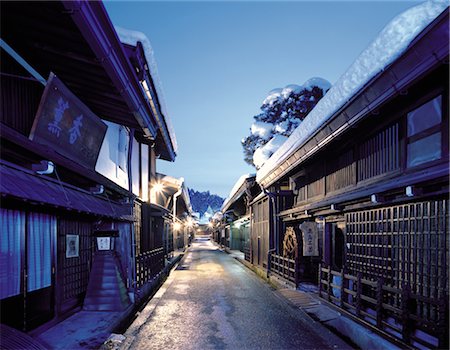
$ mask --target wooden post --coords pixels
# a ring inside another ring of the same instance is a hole
[[[356,302],[356,313],[359,318],[361,315],[361,311],[362,303],[361,299],[362,291],[362,273],[360,272],[358,272],[357,277],[357,283]]]
[[[448,327],[449,327],[448,322],[448,312],[447,314],[448,306],[447,301],[449,296],[443,297],[445,298],[440,298],[438,308],[439,306],[438,317],[438,349],[449,349]]]
[[[322,297],[322,281],[321,283],[322,279],[322,266],[319,262],[318,280],[319,286],[319,297]]]
[[[403,286],[401,296],[402,294],[401,310],[402,308],[402,337],[403,341],[407,344],[410,344],[411,340],[410,338],[410,334],[412,330],[411,328],[411,324],[409,319],[409,315],[410,293],[410,288],[409,284],[405,283]]]
[[[340,304],[341,308],[345,309],[344,304],[345,299],[344,295],[345,291],[344,290],[346,286],[344,278],[345,276],[344,270],[342,267],[341,272],[341,289],[340,300]]]
[[[332,281],[332,279],[331,266],[328,266],[328,301],[331,302],[332,286],[331,287]]]
[[[377,327],[382,330],[383,310],[382,306],[383,298],[383,285],[384,281],[382,277],[379,277],[377,281],[377,294],[376,315],[376,319]]]

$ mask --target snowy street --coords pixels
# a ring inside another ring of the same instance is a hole
[[[280,349],[332,349],[334,344],[329,344],[316,333],[283,302],[276,297],[273,290],[250,271],[230,256],[219,249],[206,238],[197,238],[177,269],[173,271],[161,290],[164,294],[158,297],[159,292],[142,312],[140,317],[131,325],[126,334],[131,349]]]

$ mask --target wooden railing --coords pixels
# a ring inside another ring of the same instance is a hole
[[[298,275],[299,277],[298,268],[298,264],[295,259],[291,259],[272,253],[270,256],[270,271],[284,278],[289,281],[293,282],[296,286],[298,283]]]
[[[251,261],[251,253],[250,246],[249,242],[244,242],[243,245],[243,249],[245,260],[249,262]]]
[[[136,258],[136,283],[138,288],[142,286],[149,281],[154,278],[157,274],[163,270],[164,266],[164,248],[161,247],[150,251],[139,254]]]
[[[356,276],[349,275],[343,271],[335,271],[328,267],[319,267],[319,291],[320,297],[344,310],[368,324],[390,336],[396,338],[409,345],[416,347],[420,344],[428,348],[448,348],[448,296],[441,296],[437,298],[426,297],[412,293],[410,284],[405,283],[402,289],[395,288],[385,285],[382,277],[375,281],[364,279],[361,273]]]

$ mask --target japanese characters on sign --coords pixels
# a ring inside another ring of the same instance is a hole
[[[30,139],[38,143],[52,147],[56,152],[89,168],[94,169],[97,160],[101,145],[105,136],[107,126],[85,105],[52,73],[49,78],[38,109],[30,136]]]
[[[304,222],[299,226],[302,232],[303,244],[303,256],[319,256],[318,241],[318,237],[317,222]]]

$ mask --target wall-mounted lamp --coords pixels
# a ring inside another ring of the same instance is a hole
[[[36,172],[37,174],[44,175],[52,174],[54,171],[54,167],[55,169],[54,163],[51,161],[43,160],[38,164],[33,164],[32,167],[32,171]]]
[[[385,202],[385,198],[382,196],[378,194],[372,194],[371,197],[371,202],[375,204],[380,203],[381,203]]]
[[[338,204],[331,204],[330,209],[330,210],[335,211],[341,211],[343,210],[343,206]]]
[[[92,187],[89,188],[89,190],[92,194],[96,195],[103,194],[104,192],[104,186],[102,185],[97,184],[96,186]]]
[[[422,189],[414,186],[408,186],[405,188],[405,192],[406,196],[411,197],[417,196],[422,194]]]
[[[164,188],[164,184],[160,183],[155,183],[153,186],[153,191],[154,189],[155,193],[159,193],[163,192]]]

